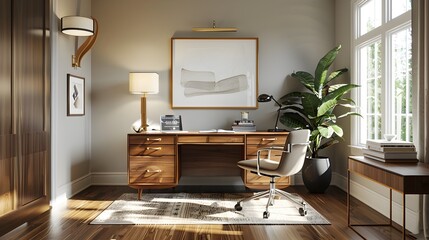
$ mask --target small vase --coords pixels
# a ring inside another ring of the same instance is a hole
[[[331,166],[329,158],[325,157],[320,157],[318,158],[306,158],[302,170],[302,175],[304,184],[310,193],[324,193],[329,186],[331,181],[332,175]]]

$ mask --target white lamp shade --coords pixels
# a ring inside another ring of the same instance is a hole
[[[159,91],[159,75],[156,73],[129,73],[129,91],[133,94],[157,94]]]
[[[77,36],[90,36],[94,34],[94,24],[93,19],[85,17],[77,16],[68,16],[61,18],[61,31],[66,34],[68,35]]]

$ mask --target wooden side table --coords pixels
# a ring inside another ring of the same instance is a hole
[[[429,194],[429,164],[419,163],[387,163],[374,160],[359,156],[350,156],[348,160],[348,172],[347,177],[348,181],[347,202],[348,226],[363,238],[363,236],[352,227],[355,226],[379,226],[381,225],[359,224],[351,224],[350,217],[350,177],[351,173],[360,175],[380,184],[387,186],[390,191],[390,223],[382,225],[380,226],[392,226],[392,189],[402,194],[403,207],[402,208],[403,221],[402,232],[402,239],[406,239],[406,223],[405,219],[406,203],[405,198],[406,194]]]

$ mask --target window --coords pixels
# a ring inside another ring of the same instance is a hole
[[[381,139],[385,133],[393,133],[401,140],[412,141],[412,104],[411,45],[411,0],[356,0],[353,6],[354,10],[353,23],[354,27],[353,42],[353,73],[353,81],[361,86],[356,91],[353,98],[357,100],[358,110],[364,118],[355,118],[354,145],[364,145],[367,139]]]

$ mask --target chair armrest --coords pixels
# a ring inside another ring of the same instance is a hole
[[[284,146],[271,146],[269,147],[260,148],[257,150],[269,150],[267,151],[274,150],[282,151],[284,150]]]
[[[258,176],[263,176],[260,173],[260,160],[261,152],[266,151],[268,151],[268,156],[272,155],[271,154],[271,151],[278,151],[285,152],[284,150],[284,146],[272,146],[268,147],[260,148],[257,150],[257,161],[256,172]]]
[[[258,149],[257,154],[257,175],[262,176],[260,173],[260,160],[261,152],[264,151],[268,151],[269,153],[268,152],[269,156],[271,151],[279,151],[287,153],[290,153],[292,150],[291,146],[307,146],[311,143],[309,142],[306,142],[302,143],[297,143],[287,144],[286,146],[286,150],[284,146],[272,146]]]
[[[295,146],[307,146],[311,143],[309,142],[305,142],[303,143],[297,143],[287,144],[287,150],[284,150],[284,152],[286,152],[290,153],[292,150],[292,148],[290,147]]]

